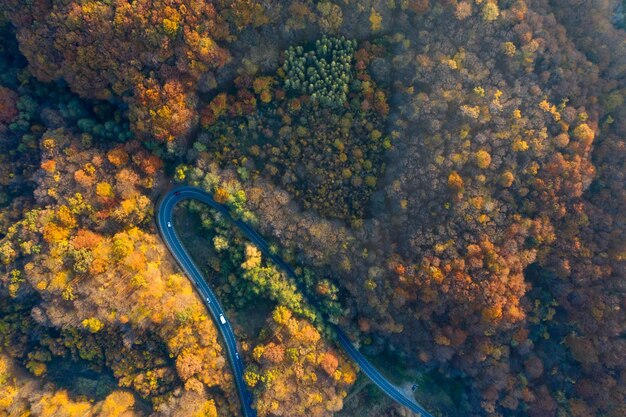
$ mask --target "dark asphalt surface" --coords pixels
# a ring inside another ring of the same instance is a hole
[[[167,193],[160,201],[157,208],[156,223],[162,238],[173,256],[192,282],[211,314],[226,344],[227,353],[234,376],[238,393],[241,399],[243,412],[245,417],[256,417],[256,412],[252,405],[252,397],[244,381],[244,366],[237,348],[235,336],[230,323],[225,316],[224,312],[215,295],[204,279],[201,273],[182,244],[173,227],[173,210],[177,203],[183,200],[197,200],[208,205],[219,212],[243,232],[250,241],[255,244],[265,257],[269,259],[291,277],[297,279],[295,271],[281,258],[271,253],[269,245],[259,234],[246,223],[231,216],[227,207],[215,201],[211,194],[199,188],[190,186],[180,186]],[[433,417],[412,398],[407,396],[378,372],[354,346],[342,330],[334,326],[339,344],[371,381],[396,402],[425,417]]]

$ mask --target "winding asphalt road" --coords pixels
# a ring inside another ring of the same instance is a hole
[[[233,372],[238,392],[242,402],[244,417],[256,417],[256,412],[252,405],[252,397],[244,382],[244,367],[237,348],[235,336],[229,321],[225,317],[224,312],[213,292],[206,282],[176,233],[173,226],[173,210],[177,203],[183,200],[197,200],[208,205],[219,212],[228,220],[241,230],[251,242],[255,244],[265,257],[269,259],[293,279],[297,279],[295,272],[284,260],[271,252],[269,245],[259,234],[246,223],[231,216],[228,208],[214,200],[211,194],[199,188],[190,186],[181,186],[170,191],[158,202],[156,221],[158,229],[166,245],[176,260],[192,282],[211,314],[226,344],[229,361]],[[369,363],[365,357],[356,349],[342,330],[334,326],[339,344],[371,381],[396,402],[425,417],[433,417],[412,398],[407,396],[389,381]]]

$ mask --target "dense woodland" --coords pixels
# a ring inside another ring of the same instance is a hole
[[[370,358],[385,358],[387,370],[410,385],[418,381],[416,397],[438,416],[620,417],[626,415],[626,193],[626,4],[620,0],[393,0],[187,1],[3,0],[0,4],[0,416],[239,416],[240,406],[225,352],[209,314],[161,242],[154,223],[155,202],[175,183],[201,186],[262,233],[297,273],[297,281],[286,276],[219,215],[193,202],[180,208],[176,224],[234,323],[247,368],[245,376],[260,416],[408,416],[366,384],[332,339],[327,323],[338,323]]]

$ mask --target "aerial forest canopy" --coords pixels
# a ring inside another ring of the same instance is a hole
[[[626,4],[621,0],[289,0],[285,1],[227,0],[3,0],[0,4],[0,416],[240,416],[241,408],[223,341],[201,299],[168,252],[154,227],[155,204],[175,183],[199,186],[262,234],[298,274],[296,283],[217,213],[195,202],[178,207],[174,225],[231,319],[241,349],[246,379],[259,417],[406,416],[408,412],[373,389],[334,342],[328,323],[339,324],[377,365],[411,391],[435,416],[623,417],[626,413]]]

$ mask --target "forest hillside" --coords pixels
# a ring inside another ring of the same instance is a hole
[[[416,388],[415,397],[437,416],[624,417],[626,408],[626,4],[621,0],[105,0],[4,0],[0,2],[0,416],[239,416],[241,407],[223,342],[204,304],[159,237],[154,219],[157,200],[178,183],[199,186],[262,234],[297,273],[297,281],[286,275],[220,215],[196,202],[177,208],[175,227],[232,321],[246,367],[245,378],[260,417],[409,416],[366,381],[333,340],[329,324],[338,324],[396,384]]]

